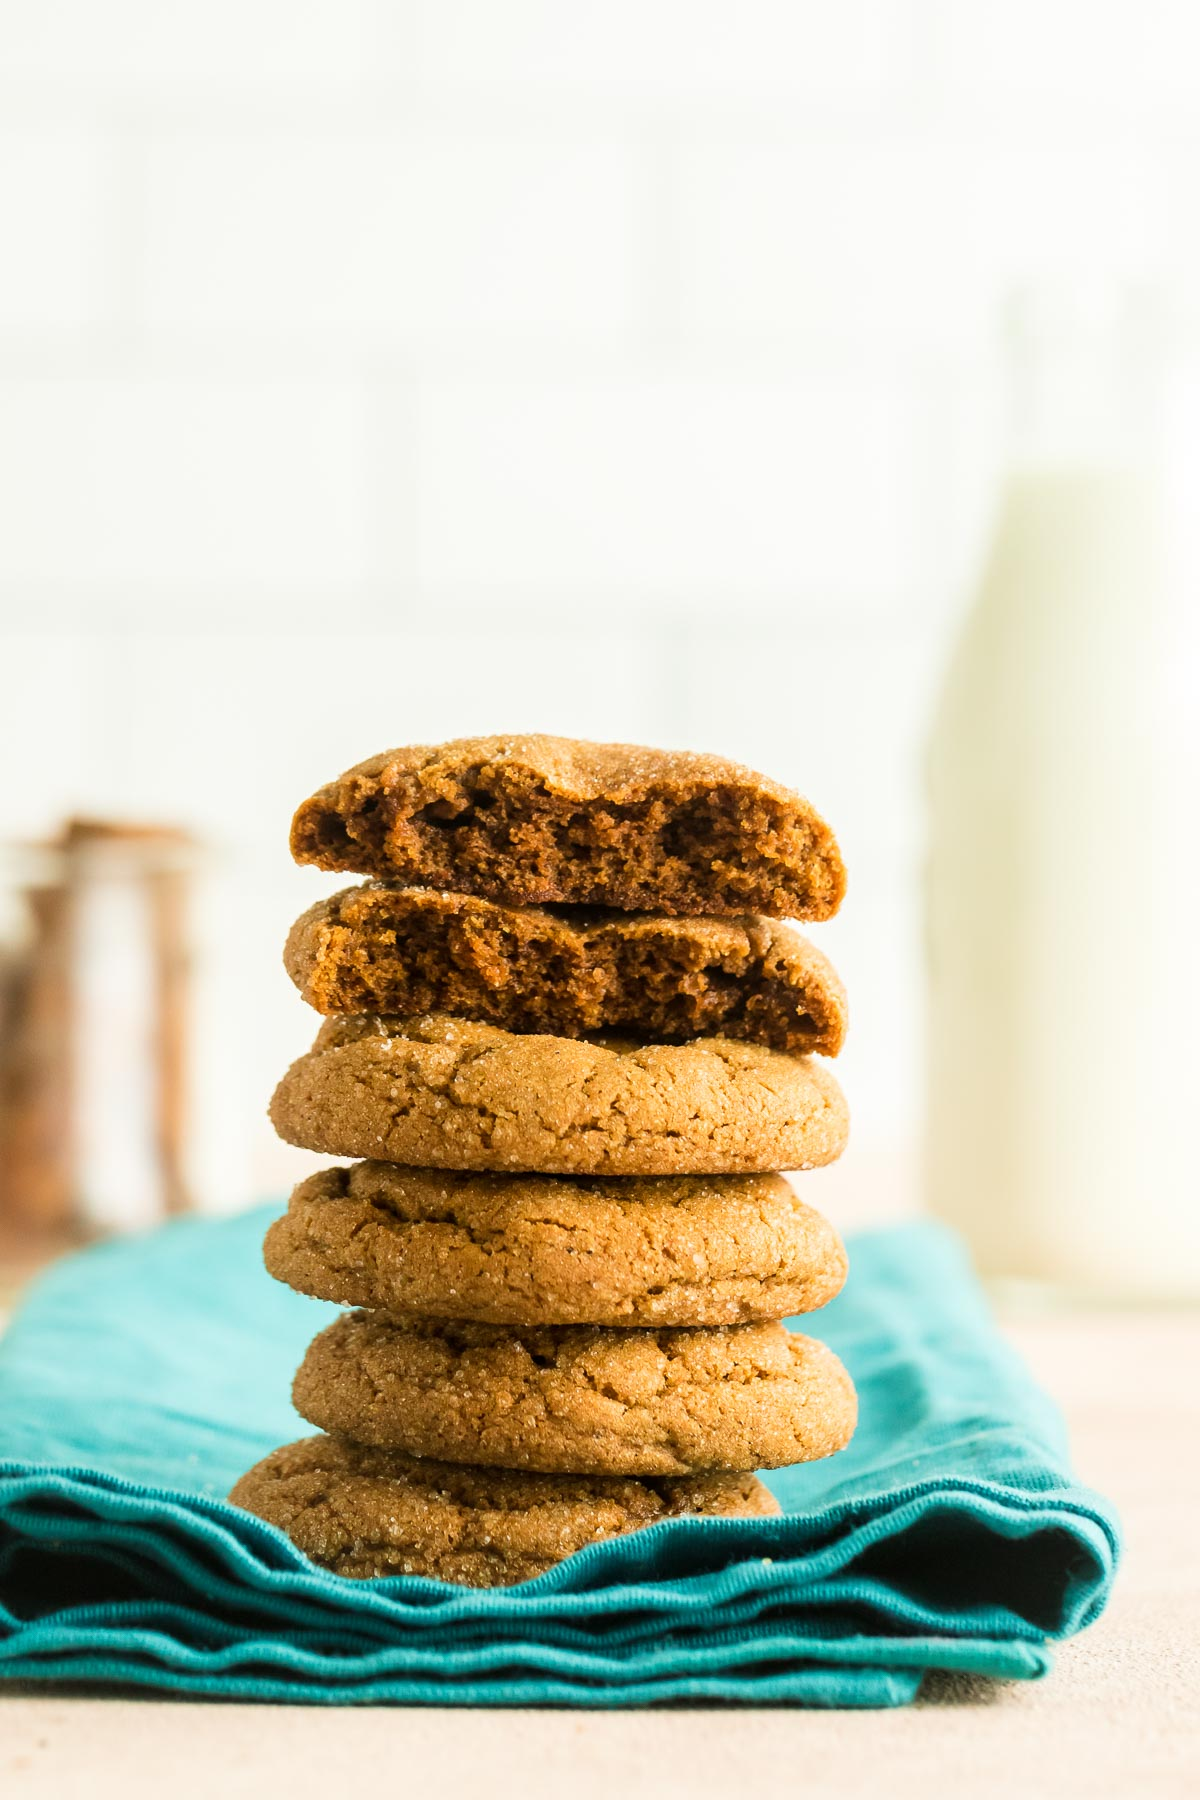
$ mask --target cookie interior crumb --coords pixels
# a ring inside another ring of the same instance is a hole
[[[359,765],[301,804],[293,822],[291,844],[296,860],[525,904],[569,903],[683,914],[731,915],[751,911],[779,917],[825,919],[838,909],[846,876],[833,833],[806,800],[768,779],[720,758],[535,736],[473,739],[390,751]]]
[[[605,1031],[656,1041],[679,1041],[710,1034],[752,1041],[795,1054],[839,1052],[846,1026],[845,991],[825,956],[797,933],[766,918],[713,919],[508,907],[474,896],[369,881],[317,903],[295,922],[285,950],[285,964],[304,998],[321,1013],[414,1015],[436,1010],[514,1030],[575,1037]]]

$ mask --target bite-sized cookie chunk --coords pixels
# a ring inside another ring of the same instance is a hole
[[[678,1479],[652,1480],[541,1475],[424,1461],[320,1435],[276,1449],[239,1480],[229,1497],[233,1504],[282,1529],[309,1559],[342,1575],[359,1578],[417,1575],[475,1587],[507,1586],[533,1579],[580,1548],[667,1520],[684,1517],[763,1517],[778,1514],[778,1504],[760,1481],[750,1474],[709,1474]]]
[[[510,907],[465,894],[368,882],[318,902],[295,922],[286,944],[285,966],[306,1001],[322,1013],[414,1015],[436,1010],[522,1032],[542,1032],[572,1037],[605,1031],[651,1041],[678,1041],[709,1034],[747,1040],[792,1053],[838,1054],[847,1021],[845,991],[826,957],[796,932],[759,916],[725,919]]]
[[[411,746],[382,753],[356,766],[303,803],[294,817],[290,846],[297,861],[488,897],[510,904],[570,903],[667,913],[827,918],[837,910],[845,887],[845,871],[833,833],[806,800],[759,774],[718,757],[533,735],[460,739],[440,746]]]
[[[269,1114],[280,1136],[294,1145],[328,1154],[366,1157],[420,1167],[578,1174],[649,1175],[731,1173],[809,1168],[838,1157],[848,1133],[847,1109],[835,1079],[823,1063],[720,1037],[671,1046],[517,1033],[433,1013],[416,1018],[336,1017],[324,1021],[311,1051],[291,1065],[274,1093]]]
[[[644,1476],[784,1466],[827,1456],[847,1444],[856,1422],[855,1390],[843,1365],[825,1345],[773,1323],[706,1329],[617,1330],[584,1326],[520,1329],[456,1322],[397,1322],[377,1313],[357,1312],[342,1317],[314,1340],[295,1378],[293,1404],[310,1423],[360,1442],[450,1461],[553,1472]]]
[[[768,1320],[821,1307],[840,1290],[846,1274],[846,1254],[834,1229],[779,1175],[644,1178],[604,1178],[440,1172],[369,1161],[317,1173],[296,1187],[286,1214],[271,1224],[263,1251],[270,1274],[302,1292],[344,1304],[428,1317],[514,1324],[719,1325]]]

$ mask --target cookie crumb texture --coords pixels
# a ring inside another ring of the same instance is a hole
[[[334,1017],[323,1022],[312,1051],[291,1066],[274,1092],[269,1115],[284,1141],[325,1154],[363,1157],[421,1167],[627,1175],[738,1173],[815,1167],[837,1158],[849,1130],[846,1104],[831,1072],[820,1062],[718,1037],[673,1046],[515,1034],[490,1026],[432,1013],[418,1018]]]
[[[779,1318],[821,1307],[841,1289],[846,1273],[846,1253],[833,1227],[779,1175],[631,1179],[441,1172],[369,1161],[319,1172],[296,1187],[287,1211],[267,1232],[264,1253],[269,1273],[302,1292],[346,1305],[431,1317],[503,1324],[722,1325]]]
[[[846,1370],[828,1347],[774,1323],[715,1329],[621,1331],[587,1327],[550,1327],[526,1331],[464,1323],[400,1323],[372,1313],[351,1313],[316,1337],[296,1376],[292,1399],[302,1416],[321,1429],[419,1457],[547,1472],[659,1476],[783,1466],[825,1457],[848,1443],[856,1420],[856,1395]]]
[[[822,953],[789,928],[755,915],[732,919],[551,911],[537,907],[506,907],[474,896],[369,882],[318,902],[295,922],[286,944],[284,964],[305,1000],[322,1014],[370,1013],[409,1016],[439,1011],[517,1031],[573,1037],[607,1031],[649,1041],[677,1041],[713,1034],[759,1043],[788,1053],[838,1054],[846,1031],[846,999],[842,984]]]
[[[382,753],[352,769],[301,804],[293,821],[290,846],[297,861],[525,905],[566,903],[681,914],[735,915],[748,912],[815,920],[831,917],[843,896],[846,875],[833,833],[808,802],[789,790],[737,764],[710,756],[534,735],[461,739],[438,746],[412,746]]]
[[[418,1460],[321,1435],[289,1444],[271,1453],[238,1481],[229,1498],[233,1504],[282,1529],[309,1559],[347,1577],[425,1576],[472,1587],[506,1586],[529,1580],[586,1546],[670,1519],[684,1517],[770,1517],[780,1510],[771,1493],[751,1474],[712,1474],[682,1479],[650,1480],[538,1475]]]

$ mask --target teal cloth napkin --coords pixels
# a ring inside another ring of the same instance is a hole
[[[1119,1539],[1111,1508],[1072,1479],[1058,1415],[995,1331],[957,1240],[928,1223],[870,1235],[852,1244],[847,1290],[808,1326],[836,1347],[859,1385],[861,1422],[851,1448],[828,1461],[769,1475],[785,1514],[776,1520],[676,1520],[584,1551],[523,1587],[481,1592],[410,1577],[356,1583],[311,1566],[278,1531],[225,1504],[233,1480],[274,1445],[309,1432],[288,1403],[290,1378],[307,1342],[335,1309],[293,1294],[265,1276],[259,1255],[270,1206],[227,1221],[184,1220],[137,1239],[108,1243],[62,1261],[35,1286],[0,1345],[0,1675],[29,1680],[88,1680],[257,1700],[619,1706],[683,1699],[873,1707],[911,1701],[928,1669],[1035,1678],[1049,1668],[1049,1643],[1091,1623],[1106,1602]]]

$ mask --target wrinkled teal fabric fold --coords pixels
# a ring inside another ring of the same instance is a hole
[[[1020,1679],[1046,1672],[1051,1643],[1088,1625],[1104,1605],[1119,1553],[1112,1508],[1073,1480],[1057,1412],[995,1330],[957,1240],[929,1223],[873,1234],[851,1243],[851,1277],[842,1296],[804,1325],[838,1349],[860,1389],[860,1429],[839,1457],[767,1476],[785,1511],[775,1520],[677,1520],[586,1550],[522,1587],[479,1592],[412,1577],[355,1583],[308,1564],[279,1532],[224,1503],[236,1476],[275,1445],[309,1432],[288,1402],[291,1375],[309,1339],[336,1309],[291,1293],[266,1277],[258,1250],[272,1207],[226,1221],[189,1220],[65,1259],[35,1286],[0,1344],[0,1676],[134,1684],[180,1692],[298,1702],[636,1706],[681,1699],[867,1707],[906,1703],[933,1668]]]

